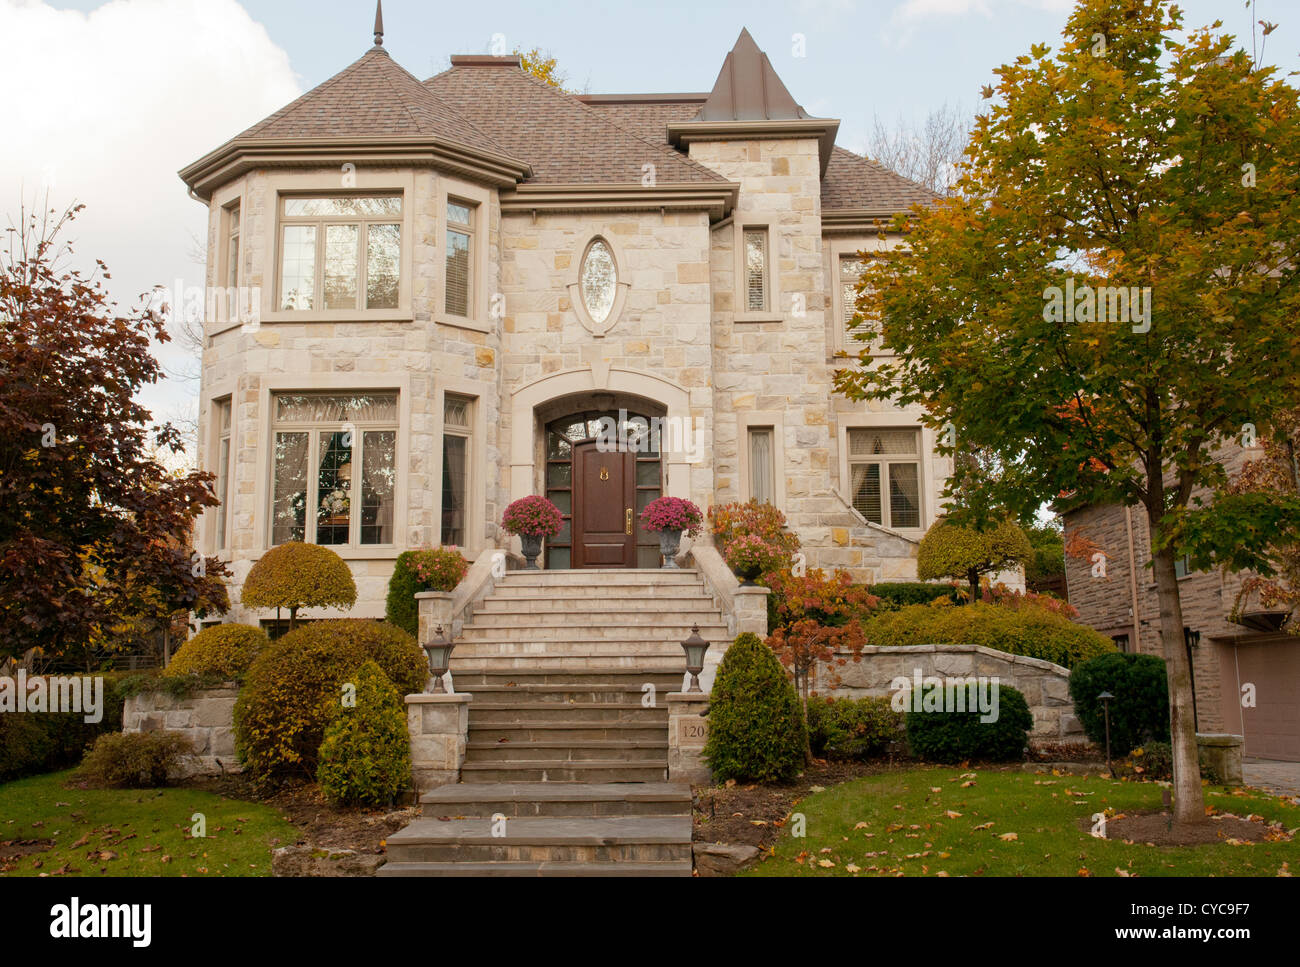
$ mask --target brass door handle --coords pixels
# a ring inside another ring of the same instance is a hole
[[[633,534],[633,508],[626,508],[626,526],[625,533],[629,536]]]

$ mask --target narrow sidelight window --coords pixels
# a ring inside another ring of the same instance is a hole
[[[763,312],[768,310],[768,233],[765,228],[745,229],[743,235],[744,245],[745,297],[746,312]]]
[[[749,455],[750,497],[762,503],[774,504],[774,481],[775,473],[774,460],[773,429],[769,427],[749,429]]]
[[[464,546],[466,540],[470,474],[471,417],[473,401],[464,397],[446,395],[444,413],[441,544],[445,546]]]
[[[220,549],[227,548],[227,532],[229,515],[228,492],[231,450],[232,416],[232,400],[227,398],[216,402],[216,422],[218,442],[216,469],[215,495],[218,501],[215,548]]]

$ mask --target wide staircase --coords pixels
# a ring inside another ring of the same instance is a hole
[[[461,782],[422,795],[423,817],[387,840],[388,860],[380,875],[632,875],[691,875],[691,798],[688,784],[668,782],[668,692],[682,691],[685,668],[681,642],[697,624],[701,635],[720,647],[727,637],[725,621],[696,572],[688,570],[511,571],[481,603],[457,641],[450,666],[456,692],[471,692],[467,753]]]

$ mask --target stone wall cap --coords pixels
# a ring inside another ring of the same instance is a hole
[[[1230,746],[1242,743],[1244,742],[1244,735],[1225,733],[1196,733],[1198,744],[1217,746]]]
[[[711,701],[711,695],[707,693],[670,692],[666,697],[669,702],[674,702],[685,703],[690,702],[707,703]]]
[[[740,585],[733,589],[733,594],[738,595],[761,595],[765,596],[771,594],[771,589],[761,586],[747,587],[749,586]]]
[[[455,592],[427,591],[425,592],[417,592],[414,596],[416,600],[451,599]]]
[[[468,703],[472,702],[472,695],[468,693],[445,694],[415,693],[404,697],[407,705],[422,704],[445,704]]]

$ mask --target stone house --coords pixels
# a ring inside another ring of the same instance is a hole
[[[1187,649],[1192,670],[1198,731],[1243,734],[1245,755],[1300,762],[1300,638],[1278,632],[1283,615],[1266,610],[1247,598],[1236,608],[1245,573],[1221,571],[1193,572],[1180,560],[1177,567]],[[1073,541],[1091,551],[1086,558],[1066,554],[1066,571],[1070,603],[1079,610],[1078,620],[1111,637],[1122,650],[1162,655],[1158,606],[1145,509],[1111,504],[1081,507],[1064,513],[1066,547]],[[1217,452],[1230,476],[1236,476],[1245,461],[1262,457],[1262,449],[1246,450],[1231,440]],[[1254,693],[1243,706],[1243,688]]]
[[[848,335],[860,254],[899,243],[881,232],[895,213],[935,198],[929,191],[835,144],[839,121],[811,116],[796,102],[748,32],[742,32],[708,93],[575,95],[547,85],[523,70],[518,56],[454,56],[447,71],[422,82],[392,60],[381,40],[340,73],[181,171],[191,196],[209,207],[207,283],[210,299],[202,369],[200,463],[216,474],[221,506],[202,520],[199,548],[231,562],[233,601],[251,564],[276,544],[298,539],[329,546],[351,564],[360,593],[352,616],[380,617],[395,557],[406,548],[455,544],[471,559],[512,544],[499,525],[503,509],[515,498],[542,493],[563,509],[567,525],[543,552],[545,569],[659,567],[658,544],[636,521],[641,508],[662,493],[690,498],[702,507],[759,497],[779,507],[802,539],[810,566],[847,568],[862,581],[914,579],[916,543],[936,516],[948,467],[915,410],[848,401],[831,393],[837,353],[859,345]],[[601,445],[602,418],[613,419],[626,446]],[[228,621],[265,618],[236,610]]]

